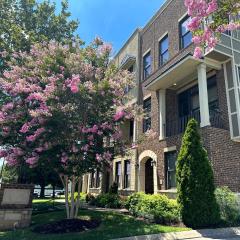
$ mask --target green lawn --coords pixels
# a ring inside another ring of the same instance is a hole
[[[52,235],[42,235],[34,233],[31,230],[32,227],[40,224],[51,222],[56,220],[63,219],[65,215],[64,211],[59,211],[39,214],[33,215],[32,220],[32,225],[29,229],[13,231],[4,232],[0,232],[0,239],[9,240],[73,240],[77,240],[81,239],[88,240],[100,240],[131,236],[138,235],[151,234],[167,232],[183,231],[188,229],[163,226],[155,224],[148,224],[142,221],[137,220],[132,217],[126,216],[118,213],[108,212],[99,212],[87,210],[80,210],[79,217],[85,218],[100,219],[102,223],[97,229],[91,231],[79,233],[70,234]]]

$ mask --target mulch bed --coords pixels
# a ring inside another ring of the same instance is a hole
[[[51,223],[38,226],[37,226],[33,229],[33,233],[34,232],[42,234],[56,234],[69,233],[86,231],[92,229],[96,228],[100,225],[100,221],[94,220],[90,220],[72,219],[65,219],[63,220]]]

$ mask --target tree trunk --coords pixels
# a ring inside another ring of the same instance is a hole
[[[40,198],[44,198],[45,196],[45,184],[41,184],[40,197]]]
[[[81,177],[72,176],[71,178],[65,175],[60,175],[60,178],[63,184],[65,191],[65,204],[67,219],[72,219],[77,218],[79,208],[80,200],[81,181]],[[76,186],[77,181],[78,183],[78,195],[77,199],[74,199],[74,195]],[[70,180],[71,184],[70,195],[70,200],[69,197],[69,190],[68,186]]]
[[[76,201],[75,217],[76,219],[78,215],[78,213],[80,202],[80,198],[81,184],[81,178],[79,178],[78,181],[78,193]]]
[[[70,219],[73,219],[75,216],[75,202],[74,197],[75,189],[76,185],[75,176],[72,177],[71,186],[71,206],[70,215]]]
[[[64,181],[65,179],[64,183],[65,181],[65,204],[67,216],[68,220],[70,217],[69,205],[68,198],[68,176],[63,177],[65,178]]]
[[[3,163],[1,167],[0,178],[0,183],[4,182],[3,181],[3,172],[5,165],[5,159],[4,157]]]
[[[55,199],[55,185],[52,185],[52,190],[53,190],[52,194],[52,198]]]

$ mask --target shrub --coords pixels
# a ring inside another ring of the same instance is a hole
[[[169,199],[167,196],[163,195],[149,195],[142,193],[135,193],[130,196],[129,197],[126,203],[126,206],[132,215],[142,217],[151,220],[157,223],[166,224],[176,223],[180,221],[179,208],[177,202],[174,200]]]
[[[115,182],[114,181],[109,190],[110,195],[111,194],[118,194],[118,184]]]
[[[92,194],[88,193],[86,196],[86,202],[92,205],[92,204],[95,200],[95,198]]]
[[[85,202],[86,200],[86,198],[87,194],[82,192],[80,194],[80,200],[81,202]],[[78,196],[78,194],[76,191],[74,194],[74,201],[76,201]],[[68,198],[69,200],[70,201],[71,201],[71,197],[70,194]]]
[[[129,211],[132,215],[137,216],[139,212],[140,201],[141,203],[142,201],[142,200],[146,194],[145,194],[142,192],[136,192],[138,193],[134,193],[128,197],[126,201],[125,206]]]
[[[107,194],[99,194],[94,200],[89,203],[92,205],[94,205],[98,207],[107,208],[120,208],[122,204],[119,195],[115,194],[105,193]]]
[[[238,201],[238,197],[227,187],[222,187],[216,189],[215,193],[218,205],[219,205],[221,218],[224,222],[230,225],[233,225],[239,222],[240,220],[240,206]]]
[[[212,168],[208,158],[207,151],[203,148],[198,128],[198,124],[196,120],[192,119],[189,122],[183,138],[182,145],[177,162],[177,176],[178,198],[178,202],[180,206],[180,211],[182,219],[186,226],[193,228],[199,228],[213,226],[217,225],[220,220],[219,208],[214,193],[215,189],[214,185]]]

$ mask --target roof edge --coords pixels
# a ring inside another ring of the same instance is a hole
[[[120,49],[114,56],[113,59],[116,59],[120,54],[123,50],[135,36],[143,30],[140,28],[136,28],[135,30],[130,36]]]

